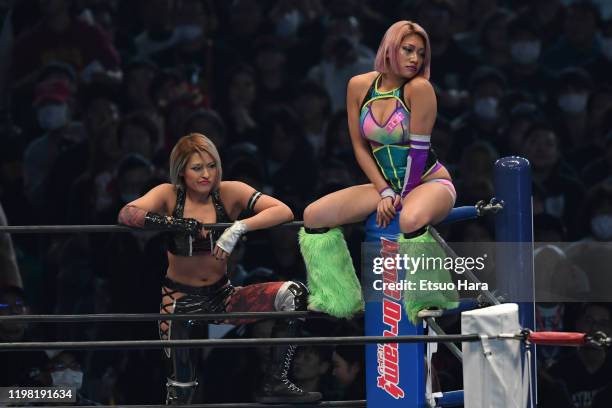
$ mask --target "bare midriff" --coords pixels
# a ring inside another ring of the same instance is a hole
[[[179,283],[195,287],[208,286],[213,284],[220,280],[226,272],[227,262],[216,259],[212,254],[207,252],[188,257],[175,255],[168,252],[168,260],[169,264],[167,272],[167,277],[172,280]]]

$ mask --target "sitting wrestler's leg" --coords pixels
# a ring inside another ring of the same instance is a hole
[[[400,245],[400,253],[416,258],[421,257],[427,262],[428,267],[415,271],[406,271],[405,280],[416,282],[416,288],[420,288],[420,281],[425,280],[432,283],[441,284],[452,282],[450,271],[443,266],[446,253],[430,233],[428,225],[437,223],[444,219],[453,206],[455,201],[454,189],[450,181],[443,179],[433,179],[422,184],[410,191],[403,202],[403,207],[400,217],[400,228],[402,232],[398,241]],[[418,312],[424,309],[432,308],[451,309],[457,307],[458,293],[454,290],[405,290],[404,295],[404,304],[407,315],[412,322],[416,324]]]
[[[177,348],[167,348],[163,350],[166,369],[168,374],[166,386],[167,388],[167,394],[166,405],[182,405],[191,403],[197,387],[196,369],[198,360],[197,349]],[[191,339],[193,328],[192,322],[188,320],[177,320],[173,321],[159,321],[159,333],[162,340]],[[164,287],[160,313],[182,313],[181,306],[185,301],[187,296],[181,296],[182,294]]]
[[[258,284],[236,289],[230,300],[228,307],[228,312],[259,311],[287,311],[306,310],[308,298],[308,290],[303,283],[289,281]],[[263,378],[260,389],[256,396],[256,400],[261,403],[302,403],[313,402],[321,399],[321,394],[317,392],[305,392],[290,381],[288,377],[296,349],[295,345],[272,346],[269,362],[265,363],[266,371]],[[297,337],[300,331],[301,319],[277,319],[272,330],[272,337]]]
[[[300,249],[305,263],[308,275],[308,286],[310,290],[309,309],[322,311],[336,317],[347,318],[362,310],[364,306],[360,283],[357,277],[350,254],[341,229],[336,226],[362,221],[376,208],[380,197],[373,185],[367,184],[347,188],[330,194],[309,205],[304,212],[304,225],[299,234]]]

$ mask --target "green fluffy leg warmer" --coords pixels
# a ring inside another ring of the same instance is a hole
[[[300,249],[304,259],[308,275],[308,286],[310,291],[309,300],[309,308],[327,313],[338,318],[349,318],[355,313],[362,310],[364,306],[360,283],[355,272],[349,252],[341,230],[337,228],[333,228],[324,233],[308,233],[302,228],[299,234]]]
[[[425,309],[435,308],[444,309],[452,309],[458,307],[458,293],[452,283],[451,272],[444,267],[446,253],[428,230],[421,235],[407,239],[401,234],[398,241],[400,254],[408,256],[411,265],[406,272],[405,280],[411,285],[404,292],[404,304],[407,315],[410,321],[416,325],[418,318],[418,312]],[[412,267],[413,261],[420,262],[416,268]]]

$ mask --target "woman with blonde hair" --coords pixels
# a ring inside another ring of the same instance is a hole
[[[439,254],[433,239],[427,229],[428,225],[443,220],[455,204],[456,194],[449,172],[438,161],[429,141],[437,111],[434,89],[429,81],[431,52],[428,36],[422,27],[411,21],[398,21],[389,28],[383,38],[376,56],[375,71],[355,76],[348,82],[347,105],[349,132],[357,162],[371,183],[350,187],[330,194],[309,205],[304,212],[304,229],[300,233],[300,244],[307,268],[310,293],[309,307],[340,317],[348,317],[363,308],[361,289],[339,226],[364,220],[370,214],[376,210],[376,222],[379,228],[386,228],[399,210],[400,239],[400,251],[405,253],[412,243],[422,243],[421,248],[428,248]],[[449,308],[455,306],[456,293],[437,292],[428,294],[405,293],[404,302],[410,318],[415,322],[419,309],[433,307]],[[427,280],[448,281],[450,276],[447,270],[428,271]]]
[[[129,203],[122,208],[118,217],[120,223],[128,226],[168,231],[168,268],[162,289],[161,313],[216,313],[225,312],[305,310],[308,292],[301,282],[274,282],[234,288],[226,275],[227,260],[240,237],[247,232],[270,227],[291,221],[293,217],[292,211],[280,201],[257,191],[245,183],[234,181],[222,181],[222,169],[218,151],[212,142],[202,134],[193,133],[181,138],[173,148],[170,158],[170,182],[156,186],[140,198]],[[288,403],[311,402],[320,399],[320,393],[306,392],[294,385],[288,378],[288,370],[292,362],[295,345],[274,347],[255,400],[264,403]],[[197,385],[197,351],[184,348],[164,349],[165,359],[170,367],[167,385],[167,404],[191,404]],[[161,339],[190,339],[194,331],[193,321],[159,321],[159,331]],[[272,335],[295,335],[297,322],[277,320]],[[202,228],[202,224],[233,222],[222,234]],[[254,215],[239,221],[237,216],[247,209]]]

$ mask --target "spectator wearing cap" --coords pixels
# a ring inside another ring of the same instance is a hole
[[[27,80],[30,75],[35,73],[49,61],[61,61],[71,65],[81,80],[88,82],[92,80],[95,74],[107,74],[113,77],[117,74],[120,62],[118,54],[109,38],[99,26],[83,21],[72,14],[70,8],[72,1],[68,0],[39,1],[42,17],[39,23],[16,39],[13,49],[13,75],[16,80]]]
[[[554,72],[573,66],[585,66],[596,59],[600,53],[600,46],[597,37],[597,30],[600,19],[600,14],[599,10],[595,4],[587,0],[582,0],[574,2],[568,6],[563,21],[563,35],[543,54],[542,59],[543,64],[550,70]]]
[[[31,140],[30,135],[36,134],[39,130],[31,109],[32,104],[33,90],[35,94],[35,84],[50,81],[63,81],[68,85],[71,94],[75,95],[77,93],[78,81],[75,70],[70,64],[60,61],[52,60],[45,64],[37,73],[34,84],[24,82],[23,87],[16,83],[11,99],[11,112],[13,120],[24,130],[24,135],[26,139]]]
[[[44,204],[44,186],[50,170],[62,151],[84,138],[84,133],[82,127],[72,126],[72,93],[67,81],[57,80],[50,79],[37,85],[34,96],[34,105],[39,126],[45,133],[29,143],[25,150],[23,167],[24,173],[24,184],[26,195],[32,204],[41,208]]]
[[[491,142],[496,141],[500,130],[505,118],[505,113],[501,104],[506,88],[506,77],[502,72],[493,67],[483,66],[474,71],[470,79],[469,88],[471,99],[471,109],[459,117],[455,119],[452,125],[455,137],[452,152],[456,155],[460,155],[465,147],[477,140],[482,139]],[[454,156],[453,161],[458,162],[458,156]]]

